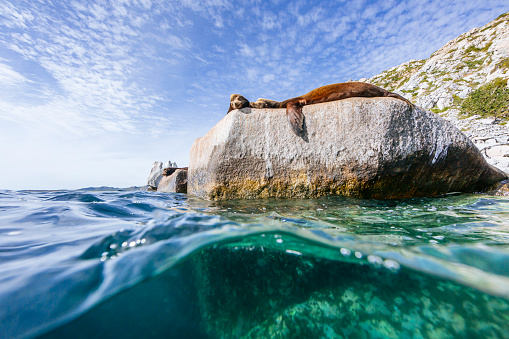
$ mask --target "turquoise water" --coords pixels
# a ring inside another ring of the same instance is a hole
[[[360,200],[341,197],[300,200],[269,199],[254,201],[209,202],[179,194],[147,192],[142,189],[97,188],[68,191],[0,191],[0,337],[88,338],[92,337],[265,338],[509,338],[509,199],[484,195],[450,195],[436,198],[395,201]]]

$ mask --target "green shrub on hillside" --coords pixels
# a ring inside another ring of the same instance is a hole
[[[506,79],[496,78],[491,82],[484,85],[471,93],[461,104],[460,110],[463,115],[479,115],[482,117],[492,117],[504,119],[509,118],[509,90]]]
[[[504,58],[506,59],[502,59],[496,66],[497,69],[505,69],[503,68],[509,69],[509,58]]]
[[[444,107],[443,109],[433,108],[430,109],[432,112],[437,114],[442,113],[450,109],[448,108],[450,107]]]
[[[477,52],[481,51],[481,48],[479,48],[473,45],[472,45],[467,48],[466,48],[464,52],[467,54],[473,52]]]

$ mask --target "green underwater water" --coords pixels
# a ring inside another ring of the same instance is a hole
[[[77,320],[51,333],[49,337],[92,337],[96,334],[129,337],[149,336],[158,337],[259,338],[507,338],[509,334],[509,301],[448,280],[402,268],[388,268],[358,259],[332,260],[323,258],[331,255],[301,255],[295,250],[278,248],[258,239],[268,237],[291,242],[291,237],[264,233],[241,241],[218,245],[198,251],[164,273],[125,291],[95,308]],[[307,244],[309,252],[330,251],[321,247],[312,248]],[[105,327],[99,328],[89,326],[100,323]]]

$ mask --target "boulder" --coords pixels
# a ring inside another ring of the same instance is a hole
[[[165,176],[161,179],[157,188],[157,192],[178,193],[187,193],[187,169],[176,169],[171,175]]]
[[[509,196],[509,184],[508,180],[504,180],[496,185],[492,190],[488,192],[488,194],[496,196]]]
[[[158,188],[159,183],[162,178],[163,168],[163,163],[159,161],[154,162],[154,163],[148,178],[147,183],[150,189],[154,190]]]
[[[439,110],[443,110],[444,108],[449,107],[453,104],[454,100],[452,94],[444,94],[444,96],[440,97],[437,102],[436,105],[436,106]]]
[[[305,106],[303,112],[305,119],[304,135],[300,137],[292,133],[284,109],[255,109],[247,108],[232,111],[204,136],[196,140],[191,148],[188,181],[188,193],[207,199],[218,200],[241,198],[289,197],[314,197],[337,194],[362,198],[393,199],[438,195],[450,192],[465,192],[482,191],[507,177],[505,173],[489,165],[472,142],[450,123],[435,114],[417,107],[412,109],[403,101],[392,98],[350,98],[344,100]]]

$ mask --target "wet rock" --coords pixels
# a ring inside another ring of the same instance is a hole
[[[153,166],[149,175],[147,182],[148,187],[152,190],[156,190],[162,177],[163,169],[163,163],[159,161],[153,162]]]
[[[404,269],[396,272],[359,263],[354,261],[330,260],[308,255],[289,255],[266,244],[266,247],[236,248],[208,248],[200,252],[189,265],[195,273],[195,283],[206,332],[212,338],[464,338],[472,337],[487,338],[505,338],[508,328],[506,317],[493,315],[507,314],[509,301],[503,298],[487,295],[475,289],[433,276]]]
[[[187,172],[188,172],[186,168],[177,168],[173,173],[167,176],[163,176],[157,188],[157,192],[176,193],[187,193]]]
[[[411,109],[404,102],[391,98],[352,98],[344,100],[302,107],[305,118],[305,135],[299,138],[291,132],[284,109],[246,109],[232,111],[204,136],[193,143],[190,156],[188,193],[208,199],[217,200],[243,198],[286,197],[314,197],[335,194],[365,198],[388,199],[438,195],[450,192],[463,192],[482,191],[507,177],[505,173],[488,164],[474,144],[449,122],[430,112],[419,108]]]

